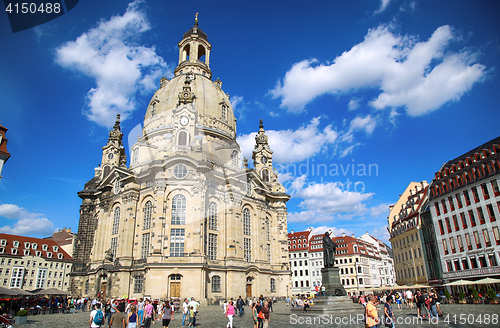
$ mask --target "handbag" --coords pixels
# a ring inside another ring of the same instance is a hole
[[[265,319],[265,317],[263,313],[262,312],[261,310],[258,315],[258,319],[259,318],[263,320]]]
[[[385,321],[384,319],[384,324],[385,326],[390,328],[393,327],[393,321],[391,317],[386,317],[388,316],[384,317]]]

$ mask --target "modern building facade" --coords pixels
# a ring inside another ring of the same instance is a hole
[[[444,164],[436,174],[431,184],[429,201],[436,237],[436,241],[439,249],[443,279],[447,282],[460,279],[474,279],[486,277],[500,277],[500,234],[499,230],[500,210],[500,191],[499,187],[500,179],[500,136]]]
[[[82,199],[77,240],[74,248],[75,268],[72,274],[71,294],[92,297],[100,293],[106,297],[150,297],[155,298],[178,297],[193,297],[204,302],[241,296],[252,297],[262,295],[273,297],[286,296],[290,283],[287,242],[287,216],[286,203],[290,197],[277,179],[277,174],[273,166],[273,155],[261,120],[252,157],[254,168],[249,168],[247,159],[241,160],[241,152],[236,140],[236,121],[228,95],[221,88],[222,82],[218,79],[213,81],[209,64],[211,48],[208,38],[195,21],[194,26],[185,33],[179,44],[179,63],[171,80],[163,77],[146,110],[142,134],[131,148],[131,160],[128,168],[119,120],[110,132],[108,142],[103,148],[101,164],[95,170],[95,175],[78,194]]]
[[[51,240],[42,239],[6,234],[0,234],[0,285],[6,288],[16,288],[27,290],[54,288],[65,291],[69,289],[70,278],[70,274],[73,264],[73,259],[57,244]]]
[[[419,183],[414,182],[410,183],[403,194],[398,201],[399,207],[395,206],[391,207],[389,216],[393,218],[389,229],[391,245],[392,244],[396,275],[397,285],[427,284],[427,275],[425,253],[420,230],[422,226],[421,213],[423,206],[427,201],[429,188],[426,180]]]

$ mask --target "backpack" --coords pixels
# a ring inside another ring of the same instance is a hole
[[[104,316],[102,311],[98,309],[93,319],[94,324],[98,326],[101,326],[103,324],[104,320]]]
[[[263,313],[262,314],[262,309],[258,314],[258,318],[263,319],[265,319],[265,317]]]

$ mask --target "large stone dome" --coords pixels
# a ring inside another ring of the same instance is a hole
[[[161,86],[154,94],[147,109],[145,117],[144,125],[147,130],[149,125],[158,118],[165,115],[170,116],[171,111],[179,105],[179,94],[182,94],[185,84],[186,78],[191,77],[189,85],[194,96],[193,104],[199,115],[201,125],[208,128],[213,128],[217,125],[221,126],[222,132],[226,133],[230,132],[231,137],[236,135],[236,122],[229,97],[221,88],[221,82],[218,80],[214,82],[208,78],[200,74],[194,74],[190,72],[184,73],[178,75],[168,82],[164,79]]]
[[[236,122],[229,97],[221,88],[222,83],[218,78],[215,82],[211,80],[212,75],[209,65],[209,58],[211,45],[207,40],[206,34],[201,34],[197,21],[194,27],[184,34],[184,38],[179,43],[179,63],[174,72],[175,77],[170,80],[162,78],[160,87],[153,96],[147,109],[144,122],[145,131],[151,131],[172,124],[172,111],[179,106],[184,99],[189,93],[189,100],[198,114],[198,125],[204,128],[209,134],[211,130],[221,136],[234,140],[236,136]]]

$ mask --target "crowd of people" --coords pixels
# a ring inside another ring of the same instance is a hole
[[[406,305],[408,309],[416,308],[417,312],[417,317],[422,318],[430,318],[435,323],[439,323],[439,316],[442,316],[443,314],[440,308],[440,298],[434,290],[427,292],[418,290],[414,295],[410,290],[403,292],[395,292],[379,294],[361,295],[357,299],[359,304],[363,305],[365,308],[365,319],[367,328],[378,327],[382,322],[387,327],[394,327],[395,317],[392,306],[396,303],[398,309],[401,309]],[[376,306],[382,303],[384,304],[384,314],[383,319],[380,320]]]
[[[92,310],[89,319],[89,326],[92,328],[101,328],[105,327],[116,328],[137,328],[142,327],[149,328],[156,322],[161,322],[164,328],[168,328],[170,322],[174,320],[175,306],[173,301],[169,300],[155,303],[149,299],[144,300],[142,298],[137,301],[115,300],[112,299],[107,301],[95,299],[84,304],[84,308],[88,304]],[[189,298],[184,300],[182,307],[183,316],[182,321],[182,326],[194,327],[196,324],[196,315],[201,304],[193,298]]]
[[[235,316],[237,315],[241,317],[245,315],[245,306],[247,302],[251,312],[251,313],[254,324],[254,328],[267,328],[269,324],[270,320],[270,313],[273,312],[273,305],[276,301],[276,298],[270,299],[264,298],[262,294],[258,299],[252,298],[247,301],[243,300],[241,296],[235,301],[232,298],[228,301],[224,301],[222,306],[224,315],[227,317],[228,321],[226,328],[233,328],[233,321]]]

